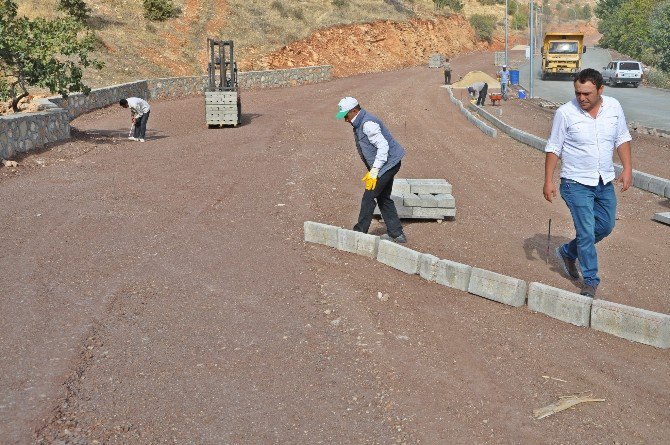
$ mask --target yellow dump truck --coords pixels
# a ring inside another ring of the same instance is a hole
[[[545,34],[542,49],[542,79],[545,80],[548,76],[569,75],[577,73],[581,70],[582,55],[586,50],[584,43],[584,37],[583,33],[562,33],[553,32]]]

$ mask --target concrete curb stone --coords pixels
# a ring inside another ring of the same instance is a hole
[[[591,298],[561,289],[555,288],[541,283],[531,282],[528,289],[528,308],[532,311],[540,312],[553,318],[579,326],[589,327],[590,320],[592,300]]]
[[[659,213],[656,213],[653,217],[652,219],[661,223],[665,224],[670,225],[670,212],[663,212]]]
[[[603,300],[595,300],[592,305],[591,318],[591,328],[626,339],[664,349],[670,348],[670,315],[658,313],[624,305]]]
[[[468,288],[468,292],[491,300],[517,307],[524,306],[526,299],[526,295],[527,285],[525,281],[479,268],[473,268],[471,274]]]
[[[355,231],[341,228],[338,228],[338,238],[337,249],[348,252],[353,253],[371,258],[376,258],[378,251],[378,244],[381,239],[377,236]]]
[[[377,260],[382,263],[409,274],[417,274],[419,270],[419,258],[421,254],[418,252],[400,245],[394,242],[386,240],[380,240],[378,249]]]
[[[421,253],[419,260],[419,275],[424,279],[433,282],[435,281],[437,270],[437,265],[439,258],[433,255],[429,254],[425,254]]]
[[[448,260],[438,260],[435,281],[439,284],[467,292],[468,290],[472,268],[471,266]]]
[[[338,246],[338,227],[311,221],[305,221],[304,226],[304,241],[326,245],[330,247],[337,248]]]

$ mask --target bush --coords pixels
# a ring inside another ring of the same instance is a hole
[[[478,38],[486,41],[491,44],[493,36],[496,26],[496,16],[492,15],[479,14],[475,14],[470,17],[470,24],[474,29]]]
[[[478,0],[478,1],[481,5],[490,6],[498,4],[505,4],[505,0]]]
[[[343,8],[347,6],[348,4],[348,0],[332,0],[331,2],[335,7],[339,8]]]
[[[145,11],[144,16],[148,19],[154,21],[163,21],[178,16],[178,11],[172,0],[143,0],[143,6]]]
[[[86,4],[84,0],[58,0],[57,8],[59,11],[63,11],[67,13],[71,16],[76,20],[83,23],[89,18],[90,12],[90,8]]]
[[[650,69],[645,73],[648,84],[657,87],[661,88],[670,89],[670,73],[665,72],[658,69],[654,69]]]
[[[449,7],[453,12],[459,12],[463,10],[464,6],[463,2],[460,0],[433,0],[434,4],[437,9],[441,9],[445,7]]]

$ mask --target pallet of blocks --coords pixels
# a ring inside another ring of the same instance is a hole
[[[455,217],[456,213],[455,199],[452,194],[452,185],[444,179],[404,179],[396,178],[394,181],[391,198],[394,200],[398,214],[401,219],[434,219],[438,220]],[[375,207],[374,215],[380,215],[379,207]]]

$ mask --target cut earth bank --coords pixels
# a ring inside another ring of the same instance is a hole
[[[148,143],[138,144],[115,138],[114,133],[127,131],[127,114],[116,106],[75,119],[76,139],[28,157],[17,175],[0,181],[0,197],[9,211],[3,213],[2,267],[13,275],[0,283],[0,294],[16,296],[0,302],[7,323],[0,346],[3,414],[0,442],[29,442],[33,430],[46,441],[163,442],[276,442],[465,443],[663,442],[669,433],[670,362],[665,352],[505,306],[408,276],[372,260],[302,243],[302,222],[311,219],[349,228],[354,223],[360,198],[362,169],[347,124],[333,120],[337,99],[351,94],[372,112],[381,116],[408,151],[401,177],[444,177],[453,184],[459,212],[455,222],[411,222],[405,226],[413,249],[519,278],[575,291],[550,257],[546,265],[546,223],[553,218],[554,245],[572,235],[571,221],[565,205],[544,203],[541,193],[543,155],[502,135],[492,140],[467,122],[447,99],[439,69],[415,68],[288,89],[246,92],[244,125],[236,129],[207,130],[202,123],[202,98],[154,103]],[[660,205],[645,193],[632,189],[621,197],[619,226],[600,248],[603,274],[601,298],[669,314],[666,227],[648,220]],[[532,420],[532,410],[553,402],[560,396],[585,392],[607,399],[539,421]],[[377,298],[377,292],[390,295],[386,302]],[[384,232],[378,222],[372,232]]]

